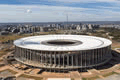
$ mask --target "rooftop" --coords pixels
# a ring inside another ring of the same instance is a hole
[[[19,47],[30,49],[35,50],[50,51],[72,51],[87,50],[99,48],[105,47],[110,45],[113,43],[110,40],[103,38],[91,36],[79,35],[42,35],[40,36],[35,36],[23,38],[19,39],[15,41],[14,42],[15,45]]]

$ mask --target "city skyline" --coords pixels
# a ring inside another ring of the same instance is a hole
[[[86,1],[78,0],[44,0],[31,0],[27,1],[23,0],[7,0],[3,1],[4,0],[0,1],[0,20],[1,24],[3,22],[57,22],[66,21],[66,14],[68,14],[69,18],[68,16],[69,21],[120,21],[120,5],[119,7],[120,1],[118,0],[84,0]]]

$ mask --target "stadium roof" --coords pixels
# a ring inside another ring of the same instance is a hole
[[[41,35],[39,36],[35,36],[22,38],[14,41],[14,44],[19,47],[30,49],[35,50],[50,51],[73,51],[88,50],[95,49],[105,47],[110,45],[113,43],[110,40],[103,38],[91,36],[79,35]]]

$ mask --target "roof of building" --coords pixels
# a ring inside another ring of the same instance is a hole
[[[18,46],[19,47],[30,49],[35,50],[50,51],[73,51],[86,50],[95,49],[105,47],[110,45],[113,43],[110,40],[103,38],[91,36],[79,35],[43,35],[39,36],[35,36],[22,38],[14,41],[14,45]]]

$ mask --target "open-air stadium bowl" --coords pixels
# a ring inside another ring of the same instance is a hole
[[[104,64],[109,61],[112,57],[111,52],[111,46],[112,42],[110,40],[103,38],[91,36],[79,35],[42,35],[40,36],[35,36],[23,38],[19,39],[14,41],[15,49],[15,59],[20,62],[30,66],[36,67],[49,70],[72,70],[84,68],[90,67],[97,66]]]

